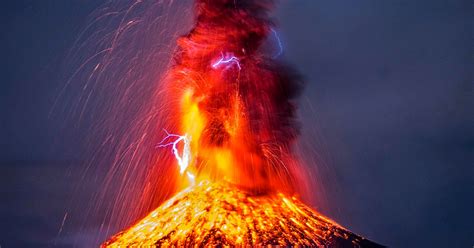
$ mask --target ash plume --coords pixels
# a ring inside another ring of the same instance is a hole
[[[224,147],[235,153],[232,158],[236,160],[232,169],[238,179],[231,175],[231,181],[243,187],[257,192],[275,189],[294,190],[295,181],[299,179],[297,162],[292,153],[292,145],[298,135],[298,126],[295,114],[295,100],[302,87],[301,78],[293,69],[264,51],[262,47],[272,32],[273,23],[269,20],[269,12],[274,5],[272,1],[197,0],[195,6],[197,14],[194,28],[178,40],[178,47],[174,57],[175,63],[171,70],[168,82],[168,98],[173,99],[178,92],[191,89],[193,98],[196,102],[206,121],[198,142],[201,148]],[[211,166],[218,167],[209,162],[210,158],[205,155],[197,158],[197,172],[206,171],[216,177],[229,174]]]

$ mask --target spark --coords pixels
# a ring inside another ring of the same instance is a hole
[[[54,243],[56,245],[57,242],[63,230],[66,220],[68,216],[68,212],[65,212],[65,214],[61,223],[59,230],[57,234],[57,236]],[[1,248],[1,244],[0,247]]]
[[[224,55],[225,54],[221,53],[221,58],[215,62],[211,65],[214,69],[218,68],[218,67],[223,64],[227,64],[234,63],[241,71],[240,60],[236,57],[232,54],[232,53]]]
[[[167,135],[158,145],[158,147],[167,147],[172,146],[172,152],[178,162],[180,169],[180,174],[184,173],[189,165],[191,159],[190,138],[187,134],[183,135],[179,135],[170,133],[165,129],[163,129]],[[178,150],[178,144],[183,141],[183,149],[180,156],[179,148]],[[194,181],[194,177],[191,173],[187,172],[188,177]]]
[[[277,54],[272,57],[272,58],[276,58],[280,56],[283,52],[283,46],[280,38],[277,32],[272,27],[271,29],[272,33],[273,33],[276,40],[278,44],[279,50]]]

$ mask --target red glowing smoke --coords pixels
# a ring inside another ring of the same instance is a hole
[[[298,176],[297,163],[291,151],[293,143],[298,133],[295,121],[295,107],[293,101],[301,87],[301,82],[295,73],[290,68],[263,51],[262,46],[273,30],[267,12],[273,5],[271,1],[197,0],[196,4],[197,14],[195,26],[189,33],[178,40],[178,48],[175,54],[175,63],[172,68],[166,86],[167,98],[176,105],[171,107],[176,115],[185,115],[189,109],[183,108],[180,101],[172,101],[180,98],[186,92],[191,92],[191,101],[197,104],[204,123],[197,143],[200,149],[214,149],[209,153],[216,153],[223,149],[230,152],[229,158],[234,161],[230,166],[223,167],[224,172],[219,170],[220,164],[213,164],[211,155],[198,155],[194,162],[198,174],[205,170],[214,179],[221,176],[226,177],[233,183],[256,192],[268,190],[294,190]],[[183,127],[182,122],[193,122],[188,118],[173,118],[173,127]],[[188,128],[181,128],[181,132],[189,132]]]

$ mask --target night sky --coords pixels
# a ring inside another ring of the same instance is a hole
[[[322,188],[314,207],[354,232],[391,247],[472,247],[474,243],[474,149],[473,6],[470,1],[448,0],[403,0],[393,1],[367,0],[351,1],[290,0],[282,2],[276,12],[285,59],[301,72],[307,84],[299,103],[302,128],[301,142],[312,147],[318,158],[317,175],[313,177]],[[82,218],[81,211],[67,212],[72,199],[85,202],[96,189],[97,180],[81,179],[70,171],[80,170],[82,158],[72,151],[82,150],[81,133],[64,127],[64,116],[60,113],[49,114],[64,82],[66,54],[73,44],[79,31],[87,24],[87,17],[100,5],[100,1],[84,0],[18,0],[2,3],[0,27],[1,75],[0,96],[1,121],[0,136],[0,247],[90,247],[106,237],[94,237],[94,227],[82,232],[67,221]],[[74,190],[77,184],[86,184],[79,193]],[[64,230],[59,229],[67,211]]]

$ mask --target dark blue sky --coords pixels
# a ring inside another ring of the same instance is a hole
[[[318,156],[318,176],[313,177],[324,190],[315,204],[323,213],[355,232],[392,247],[471,247],[474,243],[474,216],[471,209],[474,203],[474,88],[472,47],[473,33],[473,8],[470,1],[436,0],[414,0],[383,1],[371,0],[349,1],[292,0],[282,2],[276,14],[286,59],[304,75],[307,85],[301,100],[302,142],[313,148]],[[1,119],[0,138],[0,247],[21,247],[72,246],[62,239],[55,239],[71,198],[87,199],[94,190],[93,180],[80,181],[77,176],[68,174],[68,165],[79,158],[70,152],[80,148],[78,132],[64,131],[63,115],[48,116],[66,73],[62,66],[79,30],[84,27],[88,15],[99,5],[98,1],[60,0],[28,1],[22,0],[2,4],[0,28],[1,73],[0,98]],[[77,181],[89,185],[84,191],[70,196]],[[71,225],[63,236],[94,235],[87,233],[78,233]],[[68,216],[67,220],[81,219],[80,212],[75,216]],[[75,244],[81,248],[95,241]]]

